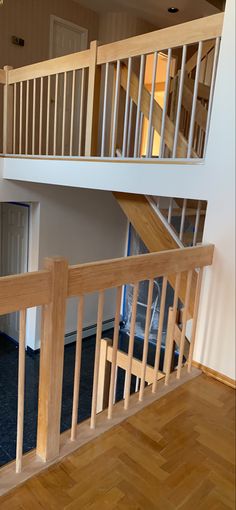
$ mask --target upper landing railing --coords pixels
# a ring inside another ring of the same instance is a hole
[[[209,128],[223,20],[223,13],[180,25],[100,46],[94,40],[88,50],[16,69],[6,66],[0,72],[0,111],[4,117],[0,130],[0,152],[5,155],[79,157],[144,158],[202,158],[205,154]]]

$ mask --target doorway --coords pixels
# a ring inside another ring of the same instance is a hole
[[[29,205],[16,203],[2,203],[0,206],[0,248],[1,257],[0,264],[0,275],[5,276],[27,272],[28,268],[29,246]],[[19,336],[19,313],[8,314],[0,317],[0,332],[18,342]]]
[[[50,18],[50,41],[49,58],[55,58],[60,57],[85,50],[88,46],[88,30],[65,20],[52,15]],[[71,97],[73,89],[73,73],[68,71],[67,75],[65,106],[65,129],[64,152],[65,155],[77,154],[77,148],[79,137],[80,111],[80,104],[82,77],[82,71],[76,71],[75,75],[74,98],[73,126],[72,145],[70,145],[71,115]],[[58,153],[60,153],[62,133],[64,94],[65,78],[61,72],[58,77],[57,113],[57,126],[56,145]],[[55,108],[55,77],[51,77],[51,109]],[[50,149],[52,154],[52,145]]]
[[[66,55],[87,49],[88,41],[88,30],[61,18],[51,15],[50,20],[50,43],[49,58],[54,58]]]

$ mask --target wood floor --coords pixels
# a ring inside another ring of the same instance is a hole
[[[234,414],[235,394],[234,390],[206,376],[202,375],[182,386],[85,446],[58,464],[29,481],[19,488],[0,499],[0,510],[115,510],[226,510],[235,508],[234,475],[235,446],[234,441]]]

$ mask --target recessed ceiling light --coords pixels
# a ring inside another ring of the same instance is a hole
[[[180,10],[178,8],[174,7],[170,7],[169,9],[168,7],[168,12],[171,13],[176,13]]]

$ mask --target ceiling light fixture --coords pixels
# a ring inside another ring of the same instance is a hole
[[[168,12],[171,13],[176,13],[180,10],[178,8],[174,7],[170,7],[169,9],[168,7]]]

